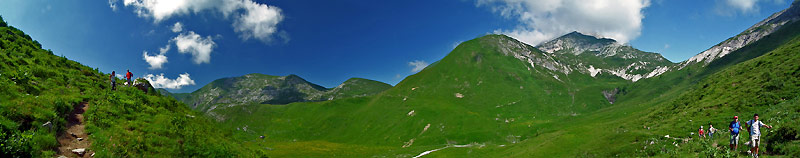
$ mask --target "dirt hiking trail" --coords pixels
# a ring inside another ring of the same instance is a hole
[[[59,157],[92,157],[94,152],[90,150],[91,143],[85,130],[84,114],[89,106],[88,102],[81,102],[80,104],[75,104],[67,119],[67,128],[64,132],[60,133],[57,139],[60,145],[58,149],[58,153]]]

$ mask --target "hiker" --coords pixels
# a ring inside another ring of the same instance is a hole
[[[750,144],[751,148],[750,150],[753,155],[752,156],[756,158],[758,157],[758,153],[759,149],[758,149],[760,142],[760,138],[761,134],[760,129],[762,126],[768,128],[772,128],[772,126],[767,125],[760,121],[759,122],[759,118],[758,114],[754,114],[753,120],[750,120],[746,122],[746,126],[748,127],[748,131],[750,132]]]
[[[703,131],[703,126],[700,126],[699,131],[698,135],[699,133],[699,138],[705,138],[704,129]]]
[[[111,88],[113,90],[115,90],[116,81],[115,72],[116,71],[112,71],[111,75],[110,73]]]
[[[734,116],[734,121],[731,122],[729,126],[730,136],[730,145],[729,143],[730,148],[734,150],[734,151],[738,149],[739,141],[739,132],[742,128],[739,122],[738,117],[739,116]]]
[[[127,69],[126,77],[127,81],[127,85],[130,86],[132,86],[131,78],[133,74],[128,70]]]
[[[711,139],[713,139],[714,132],[715,134],[717,130],[717,128],[716,130],[710,122],[709,124],[709,128],[707,132],[708,133],[708,137]]]

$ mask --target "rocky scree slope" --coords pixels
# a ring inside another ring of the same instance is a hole
[[[662,73],[669,67],[675,64],[666,59],[657,53],[645,52],[624,44],[618,42],[612,39],[595,37],[577,32],[573,32],[536,46],[536,48],[548,53],[545,54],[559,62],[559,65],[563,65],[561,72],[565,73],[576,72],[589,75],[593,77],[602,74],[606,74],[620,77],[634,82],[644,78],[648,78],[656,76]]]

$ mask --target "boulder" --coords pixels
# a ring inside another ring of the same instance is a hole
[[[81,157],[83,157],[84,153],[85,155],[86,149],[84,148],[77,148],[79,149],[75,149],[71,150],[72,152],[80,156]]]
[[[155,91],[152,85],[146,80],[142,78],[137,78],[139,79],[134,80],[134,82],[133,86],[140,90],[141,90],[146,93],[148,93],[152,88],[154,92]]]
[[[50,131],[52,130],[52,122],[49,121],[45,123],[41,126],[47,128],[49,132]]]

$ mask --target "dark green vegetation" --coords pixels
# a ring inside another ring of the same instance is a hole
[[[796,157],[800,146],[800,136],[798,132],[797,119],[800,106],[797,101],[800,93],[800,37],[797,32],[792,39],[785,41],[769,41],[774,42],[787,43],[759,57],[732,66],[710,75],[701,80],[673,101],[657,108],[649,117],[650,121],[644,123],[651,125],[662,133],[679,133],[685,129],[690,129],[711,123],[725,130],[734,115],[739,115],[742,122],[752,119],[753,113],[759,113],[765,123],[775,125],[775,129],[766,132],[765,146],[768,152],[784,154],[790,154]],[[760,45],[752,45],[758,51]],[[684,137],[687,135],[678,135]]]
[[[238,105],[258,103],[269,104],[286,104],[294,102],[308,102],[330,100],[344,98],[358,97],[372,95],[379,93],[387,89],[391,88],[391,85],[377,81],[359,78],[351,78],[340,85],[334,88],[329,89],[309,82],[295,75],[281,76],[274,76],[254,73],[238,77],[225,78],[216,80],[197,90],[191,93],[178,93],[172,94],[162,90],[161,93],[172,96],[199,111],[207,112],[214,109]]]
[[[502,35],[489,35],[462,43],[446,57],[417,74],[410,76],[389,90],[373,96],[318,102],[293,103],[284,105],[250,104],[212,110],[216,115],[229,119],[222,120],[227,127],[238,129],[237,137],[252,138],[262,135],[267,136],[267,145],[276,149],[269,152],[276,157],[313,156],[330,157],[416,156],[424,151],[438,149],[425,157],[634,157],[643,156],[670,157],[732,157],[745,156],[748,149],[744,144],[747,134],[741,136],[739,151],[727,151],[727,125],[733,115],[739,115],[742,122],[749,120],[753,113],[759,113],[766,124],[774,125],[774,129],[764,130],[762,155],[797,157],[800,150],[798,118],[800,111],[800,42],[799,23],[793,22],[785,25],[775,32],[707,64],[691,64],[679,70],[671,63],[656,64],[675,68],[661,75],[631,83],[612,74],[602,73],[594,77],[580,73],[564,74],[541,65],[532,65],[519,56],[540,57],[547,56],[542,51]],[[620,66],[615,56],[598,56],[602,51],[590,52],[554,60],[569,65],[591,62]],[[709,122],[721,130],[714,139],[699,139],[689,134],[703,125],[707,130]],[[617,102],[609,104],[602,92],[616,89]],[[585,45],[608,43],[607,39],[584,40]],[[653,55],[642,51],[627,51],[643,57]]]
[[[600,75],[595,78],[584,74],[574,73],[567,75],[555,73],[541,66],[530,67],[528,63],[522,62],[511,54],[501,53],[507,48],[518,48],[512,52],[527,52],[542,55],[541,51],[503,35],[489,35],[462,43],[449,55],[420,72],[407,78],[392,88],[375,96],[317,102],[295,103],[284,105],[253,104],[213,110],[216,115],[225,117],[224,124],[242,131],[241,136],[253,138],[259,135],[266,135],[270,145],[275,147],[274,156],[292,156],[296,154],[307,154],[311,156],[351,156],[366,157],[374,155],[392,156],[397,155],[413,156],[423,151],[444,147],[448,144],[458,145],[473,144],[473,148],[482,150],[466,155],[481,156],[501,156],[493,154],[515,144],[530,143],[532,139],[548,139],[562,134],[563,121],[576,119],[611,106],[601,92],[619,87],[630,82],[612,75]],[[308,148],[301,144],[326,144],[316,152],[307,152]],[[567,150],[556,150],[563,156],[570,156],[569,152],[577,147]],[[340,154],[326,154],[325,150],[335,151]],[[461,156],[467,152],[456,152]]]
[[[110,91],[109,79],[108,75],[64,57],[55,56],[52,51],[41,49],[41,45],[19,30],[1,22],[0,27],[0,101],[0,157],[53,157],[57,154],[55,149],[60,145],[55,138],[65,130],[66,118],[76,103],[87,102],[89,106],[86,116],[86,131],[90,133],[89,140],[94,143],[88,150],[95,152],[97,157],[232,157],[255,157],[264,156],[264,148],[257,148],[259,142],[239,142],[230,138],[232,131],[213,127],[215,122],[199,113],[193,112],[190,108],[170,97],[164,97],[154,92],[146,93],[136,88],[118,86],[118,91]]]
[[[745,122],[755,113],[760,113],[762,120],[776,128],[763,131],[762,155],[796,157],[800,154],[800,22],[785,24],[777,31],[711,62],[677,65],[663,59],[660,55],[637,50],[633,47],[615,44],[613,40],[572,33],[559,39],[571,39],[571,46],[551,54],[503,35],[488,35],[462,43],[444,58],[392,87],[381,82],[354,78],[335,88],[324,88],[294,75],[274,76],[255,74],[217,80],[190,94],[171,94],[165,91],[146,93],[134,88],[122,87],[117,91],[108,91],[105,74],[61,57],[54,56],[17,29],[3,26],[0,84],[13,86],[0,90],[0,119],[3,156],[51,156],[56,145],[55,135],[63,130],[64,118],[74,104],[88,101],[87,128],[94,143],[92,149],[102,157],[217,157],[226,156],[257,157],[266,154],[272,157],[412,157],[431,150],[425,157],[734,157],[745,156],[747,134],[743,134],[740,148],[736,151],[727,150],[727,125],[736,114]],[[587,66],[640,75],[662,68],[670,68],[663,74],[638,81],[605,71],[596,75],[588,75]],[[714,139],[700,139],[690,133],[710,124],[721,130]],[[54,122],[53,130],[41,125],[48,121]],[[189,106],[159,94],[176,97]],[[772,29],[757,27],[751,32]]]

